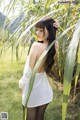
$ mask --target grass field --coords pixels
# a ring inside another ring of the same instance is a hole
[[[0,60],[0,112],[8,112],[8,120],[23,120],[23,114],[21,102],[21,94],[18,87],[18,82],[22,75],[23,70],[26,58],[27,58],[27,48],[24,50],[23,51],[22,56],[19,56],[19,61],[17,62],[15,58],[15,52],[14,50],[13,63],[11,61],[11,50],[7,51],[2,57]],[[62,105],[61,107],[62,101],[62,94],[51,81],[52,85],[51,83],[54,92],[54,96],[53,100],[48,106],[45,113],[45,120],[61,120],[61,115]],[[79,114],[80,110],[80,98],[77,104],[78,105],[71,105],[70,103],[68,111],[67,118],[66,120],[80,120],[79,118],[80,118]]]

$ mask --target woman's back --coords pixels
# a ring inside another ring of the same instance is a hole
[[[44,49],[45,51],[48,45],[47,42],[43,43],[40,43],[36,42],[34,43],[36,47],[35,48],[37,52],[37,56],[36,61],[37,62],[44,51]],[[45,72],[45,64],[46,56],[45,56],[42,61],[37,71],[39,73],[43,72],[44,70]],[[35,62],[35,64],[36,64],[36,63]]]

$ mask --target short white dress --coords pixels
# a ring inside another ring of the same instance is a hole
[[[34,82],[32,91],[31,92],[28,102],[27,106],[25,107],[35,107],[43,105],[51,102],[53,98],[53,91],[48,80],[48,78],[46,74],[46,72],[42,72],[40,73],[36,73]],[[23,89],[22,98],[22,104],[24,107],[26,103],[26,99],[28,92],[28,88],[31,75],[32,71],[31,67],[30,69],[29,61],[29,57],[28,55],[24,69],[23,75],[19,81],[19,88],[22,89]]]

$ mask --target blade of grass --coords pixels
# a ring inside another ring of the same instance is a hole
[[[76,86],[77,84],[80,71],[80,41],[79,44],[78,52],[77,65],[76,72],[75,81],[74,92],[74,96],[75,98],[76,90]]]
[[[64,71],[64,78],[63,76],[64,83],[63,96],[62,111],[62,120],[65,120],[66,116],[67,107],[69,94],[70,94],[71,83],[73,72],[74,67],[75,63],[77,48],[80,37],[80,21],[78,21],[78,23],[76,25],[75,32],[74,30],[73,36],[68,49],[66,59]]]

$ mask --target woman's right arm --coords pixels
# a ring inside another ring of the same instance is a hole
[[[33,67],[34,68],[36,61],[37,55],[37,51],[36,47],[37,47],[35,43],[34,42],[31,48],[30,52],[25,65],[23,75],[19,81],[19,88],[22,89],[24,88],[27,83],[28,85],[31,75]]]
[[[20,80],[19,81],[19,88],[22,89],[23,89],[26,84],[28,84],[32,71],[29,66],[29,55],[26,61],[26,63],[24,69],[23,74]]]

